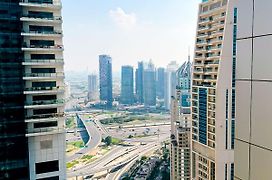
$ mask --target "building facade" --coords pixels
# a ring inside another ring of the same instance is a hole
[[[156,73],[157,77],[156,82],[157,82],[156,87],[157,85],[156,90],[156,94],[159,100],[160,99],[164,99],[164,95],[165,81],[165,69],[163,68],[158,68],[157,71],[157,75]]]
[[[237,42],[236,71],[236,121],[235,144],[235,179],[240,180],[254,180],[258,179],[267,180],[271,179],[272,145],[271,138],[272,132],[270,128],[272,124],[270,117],[272,109],[270,103],[272,99],[271,93],[272,89],[271,62],[269,54],[269,50],[272,45],[272,38],[271,34],[272,28],[270,21],[272,14],[271,10],[272,6],[272,1],[252,0],[245,1],[241,0],[236,0],[235,5],[237,16]]]
[[[143,82],[144,92],[143,90],[144,96],[144,105],[147,107],[154,106],[152,107],[156,106],[156,71],[153,63],[151,61],[145,65],[144,70]]]
[[[4,93],[0,93],[9,103],[0,106],[4,117],[0,118],[1,130],[1,135],[8,134],[1,137],[11,137],[10,139],[0,140],[4,142],[5,150],[1,150],[1,163],[0,176],[9,179],[66,179],[65,140],[65,121],[64,117],[65,87],[64,81],[63,58],[62,25],[61,10],[62,6],[60,0],[49,0],[47,1],[35,0],[30,1],[25,0],[21,1],[1,1],[0,6],[1,11],[7,12],[5,16],[1,16],[1,32],[4,36],[1,39],[3,45],[1,48],[1,62],[3,69],[7,74],[0,73],[8,78],[0,81],[1,87],[4,87]],[[10,93],[5,94],[8,88]]]
[[[167,66],[165,74],[164,98],[164,104],[166,109],[170,110],[171,102],[171,96],[174,96],[176,92],[175,92],[176,90],[175,89],[177,81],[176,76],[176,71],[177,71],[179,67],[176,61],[171,61]]]
[[[89,75],[88,78],[88,101],[96,101],[98,98],[98,82],[97,82],[98,80],[97,75],[93,74],[91,75]]]
[[[122,66],[121,79],[121,102],[122,104],[126,104],[130,105],[134,103],[134,84],[133,67],[131,66]]]
[[[138,62],[138,68],[136,70],[136,74],[135,72],[136,78],[136,98],[138,103],[143,104],[144,102],[144,89],[143,84],[144,66],[143,62]]]
[[[19,4],[19,1],[0,1],[0,11],[5,13],[0,16],[0,84],[0,149],[0,179],[29,179],[28,143],[26,135],[24,108],[24,84],[22,80],[23,71],[24,71],[22,63],[23,57],[23,53],[21,49],[22,42],[21,31],[22,23],[20,20],[20,15],[22,12],[22,8]]]
[[[108,108],[110,108],[112,107],[113,97],[112,89],[113,84],[112,79],[112,59],[110,56],[106,55],[100,55],[99,58],[99,74],[100,92],[100,100],[103,101],[104,101]]]
[[[197,32],[192,82],[192,172],[192,178],[210,180],[221,179],[232,180],[234,173],[234,139],[235,117],[235,65],[235,52],[236,52],[234,32],[235,26],[235,20],[233,12],[233,1],[221,0],[203,0],[199,7]]]
[[[191,112],[190,100],[191,86],[191,64],[189,60],[183,64],[178,70],[176,74],[177,82],[176,88],[176,92],[175,96],[172,96],[171,107],[171,147],[170,156],[171,164],[170,162],[171,172],[171,180],[191,180]]]

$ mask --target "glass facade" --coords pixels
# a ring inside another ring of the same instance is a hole
[[[23,69],[22,64],[23,54],[21,50],[22,42],[21,33],[22,25],[20,21],[22,10],[19,4],[19,0],[2,0],[0,3],[0,179],[29,179],[28,170],[28,143],[26,136],[26,126],[24,120],[24,97],[23,92],[24,86],[22,78],[23,76]]]
[[[206,145],[207,143],[207,89],[205,88],[199,88],[199,142]]]

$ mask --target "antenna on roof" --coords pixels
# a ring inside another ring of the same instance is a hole
[[[190,57],[190,46],[188,46],[188,61],[189,63],[191,58]]]

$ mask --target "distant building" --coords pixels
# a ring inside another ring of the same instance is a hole
[[[171,96],[175,95],[176,80],[177,82],[176,77],[176,72],[178,68],[179,68],[177,63],[175,62],[177,61],[173,61],[169,63],[166,69],[165,75],[165,79],[164,100],[165,107],[166,109],[170,109],[171,100]]]
[[[88,78],[88,101],[96,101],[98,98],[98,82],[97,75],[93,74],[91,75],[89,75]]]
[[[108,108],[112,107],[113,98],[112,87],[113,84],[112,79],[112,59],[110,56],[106,55],[100,55],[99,58],[99,70],[100,88],[100,100],[105,102]]]
[[[69,83],[67,82],[65,82],[64,85],[65,90],[64,97],[64,98],[66,101],[70,99],[69,98],[71,97],[71,87]]]
[[[133,104],[134,102],[134,84],[133,67],[131,66],[122,66],[121,79],[121,103],[124,104]]]
[[[157,74],[156,84],[157,88],[156,86],[156,94],[158,98],[159,99],[164,99],[164,95],[165,83],[165,69],[163,68],[159,68],[158,67],[157,72],[156,76]]]
[[[136,96],[137,102],[141,104],[144,103],[144,91],[143,82],[144,70],[144,66],[143,62],[138,62],[138,68],[136,70]]]
[[[191,64],[189,60],[183,64],[176,72],[176,78],[177,82],[175,95],[171,99],[171,149],[170,154],[171,166],[170,164],[171,170],[171,176],[173,180],[186,179],[190,180],[191,178],[191,147],[191,116],[190,95],[191,91],[190,87],[191,77]]]
[[[144,74],[143,78],[144,82],[143,84],[144,88],[144,105],[148,107],[149,106],[156,106],[156,71],[154,66],[151,61],[145,66],[144,70]]]

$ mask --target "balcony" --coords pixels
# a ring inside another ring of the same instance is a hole
[[[42,45],[27,45],[25,42],[22,48],[23,51],[62,51],[64,50],[63,45],[56,45],[52,46]]]
[[[64,63],[63,59],[25,59],[23,63],[22,64],[27,66],[28,65],[43,65],[41,66],[48,65],[63,65]]]
[[[30,36],[45,37],[62,37],[62,31],[24,31],[20,34],[23,36]]]
[[[23,79],[24,80],[40,80],[55,79],[59,79],[57,78],[63,79],[64,77],[64,73],[62,72],[58,72],[54,73],[25,73]]]
[[[56,0],[48,1],[47,3],[43,1],[39,1],[27,0],[21,0],[19,4],[22,6],[29,7],[37,7],[41,8],[54,9],[61,9],[62,5],[60,0]]]
[[[19,19],[22,21],[38,22],[47,23],[62,23],[62,17],[60,16],[46,17],[32,16],[25,14],[26,15],[21,15],[23,16]]]
[[[48,118],[52,119],[56,118],[57,119],[62,118],[64,117],[64,113],[62,112],[63,113],[58,113],[42,114],[27,116],[25,116],[25,122],[35,122],[44,121],[44,119],[48,119]]]
[[[65,102],[65,100],[61,99],[55,99],[53,100],[43,100],[28,102],[25,103],[25,107],[26,109],[43,108],[47,108],[51,107],[50,108],[54,107],[63,106]]]
[[[40,136],[45,135],[56,134],[65,133],[65,128],[63,127],[64,128],[55,127],[51,127],[49,128],[39,128],[27,129],[26,132],[27,130],[26,136],[29,137]]]
[[[64,87],[32,87],[28,88],[25,88],[24,93],[25,94],[51,94],[64,93],[65,89]]]

